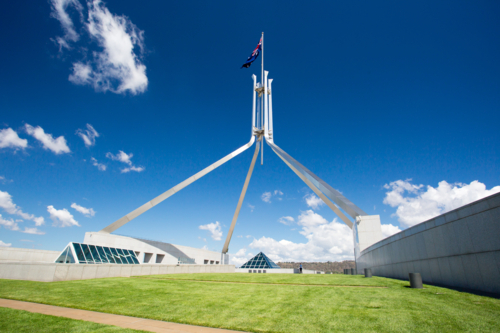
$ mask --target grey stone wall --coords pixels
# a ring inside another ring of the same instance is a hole
[[[371,268],[373,275],[408,280],[408,273],[420,273],[424,283],[500,294],[500,193],[477,201],[419,224],[374,244],[363,251],[357,261],[358,274],[362,272],[364,268]]]

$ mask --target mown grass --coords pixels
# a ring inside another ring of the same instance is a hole
[[[354,332],[500,332],[500,300],[431,286],[419,290],[407,288],[409,282],[375,277],[367,280],[361,276],[326,275],[202,274],[183,275],[179,274],[133,278],[116,278],[46,283],[28,281],[0,280],[0,297],[147,318],[190,324],[256,332],[327,332],[331,331]],[[246,283],[216,283],[201,281],[189,281],[194,279]],[[366,285],[387,287],[381,288],[349,287],[354,285],[361,286]]]
[[[136,278],[163,279],[201,281],[228,282],[249,283],[282,284],[326,285],[336,286],[375,286],[386,287],[389,285],[400,285],[400,281],[388,279],[382,280],[378,278],[361,278],[363,277],[336,274],[335,276],[328,274],[315,275],[313,274],[249,274],[239,273],[235,274],[219,273],[203,273],[199,274],[174,274],[141,276]]]
[[[60,332],[69,332],[73,333],[84,332],[123,333],[136,333],[145,332],[108,325],[99,324],[90,322],[34,313],[31,312],[0,307],[0,332],[10,332],[14,333],[33,332],[41,333]]]

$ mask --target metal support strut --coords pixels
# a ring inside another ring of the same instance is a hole
[[[258,155],[260,146],[259,147],[259,142],[257,142],[255,150],[250,167],[245,180],[244,184],[237,206],[236,210],[233,217],[232,222],[230,226],[222,252],[224,254],[228,252],[228,248],[233,232],[236,223],[238,218],[239,214],[250,180]],[[263,138],[260,136],[258,140],[259,141]]]

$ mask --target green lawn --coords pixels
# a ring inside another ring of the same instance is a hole
[[[331,331],[354,332],[500,332],[500,300],[426,285],[424,290],[408,289],[408,282],[376,277],[369,279],[363,277],[333,274],[327,275],[237,274],[182,274],[127,278],[115,278],[47,283],[27,281],[0,280],[0,297],[147,318],[190,324],[256,332],[326,332]],[[212,281],[245,282],[241,283],[216,283]],[[387,288],[370,288],[362,286],[382,286]]]
[[[0,307],[0,332],[10,332],[14,333],[31,332],[43,333],[56,332],[69,332],[73,333],[82,332],[125,333],[133,333],[146,332],[129,329],[120,328],[115,326],[105,325],[90,322],[34,313],[31,312]]]

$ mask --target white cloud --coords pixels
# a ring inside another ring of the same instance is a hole
[[[92,217],[95,215],[95,211],[91,208],[86,208],[75,203],[73,203],[72,202],[71,207],[82,214],[87,217]]]
[[[148,84],[148,79],[146,75],[146,66],[142,63],[140,58],[144,52],[144,32],[140,30],[126,17],[112,14],[100,0],[87,1],[88,11],[88,18],[83,23],[92,40],[98,44],[99,51],[93,52],[91,59],[85,62],[79,61],[73,63],[73,71],[69,78],[72,83],[83,85],[90,85],[97,91],[111,91],[115,93],[124,93],[128,92],[135,94],[144,92]],[[64,15],[53,14],[61,23],[66,32],[71,31],[68,27],[73,25],[68,15],[66,21]],[[66,37],[60,45],[67,47],[69,41],[77,41]],[[63,13],[67,14],[65,8],[61,8]],[[139,55],[135,52],[138,47]],[[53,13],[60,13],[54,9]]]
[[[261,196],[262,201],[269,203],[271,203],[271,197],[274,196],[278,196],[277,198],[280,202],[282,199],[283,198],[279,197],[283,195],[283,192],[279,190],[275,190],[272,192],[264,192]]]
[[[35,242],[33,240],[21,239],[20,240],[20,241],[25,242]]]
[[[271,199],[272,193],[270,192],[264,192],[261,196],[262,201],[269,203],[271,203]]]
[[[303,229],[299,232],[307,239],[307,243],[296,243],[286,240],[277,241],[268,237],[263,237],[259,239],[254,239],[249,246],[265,253],[274,261],[339,261],[353,259],[353,242],[351,229],[344,224],[337,222],[336,218],[330,223],[320,215],[310,210],[301,213],[297,222]]]
[[[397,226],[395,226],[391,224],[383,224],[381,225],[382,233],[383,237],[386,238],[395,234],[401,231],[401,229]]]
[[[246,238],[251,238],[253,236],[249,235],[246,235]]]
[[[46,134],[40,126],[34,127],[26,123],[25,128],[27,133],[35,138],[42,143],[44,149],[50,150],[56,154],[69,153],[70,150],[66,143],[66,140],[63,135],[55,139],[53,137],[51,134]]]
[[[217,240],[215,241],[220,241],[222,236],[221,226],[219,222],[218,221],[215,223],[210,223],[205,225],[201,225],[200,224],[199,229],[204,230],[206,230],[210,232],[212,239]]]
[[[7,129],[0,130],[0,148],[12,148],[16,149],[20,148],[23,149],[27,147],[27,141],[26,139],[22,139],[18,136],[17,132],[13,130],[10,128],[5,128]]]
[[[500,192],[500,186],[493,187],[491,190],[487,190],[485,184],[475,181],[468,184],[456,183],[450,184],[445,181],[438,182],[438,188],[433,188],[432,186],[416,185],[410,183],[411,179],[405,181],[399,180],[384,185],[384,188],[389,189],[383,202],[393,207],[397,207],[396,213],[392,216],[397,216],[400,223],[405,227],[409,227],[430,219],[437,216],[495,193]],[[410,196],[404,196],[406,191]]]
[[[107,167],[103,164],[98,162],[95,158],[91,157],[92,164],[97,167],[99,171],[105,171]]]
[[[95,145],[95,140],[98,136],[99,138],[99,133],[94,129],[92,125],[88,124],[86,124],[87,128],[87,130],[77,129],[76,134],[82,138],[86,147],[90,147]]]
[[[74,8],[81,14],[83,9],[80,3],[76,0],[51,0],[51,4],[52,10],[51,16],[55,18],[60,22],[65,34],[63,37],[56,37],[56,40],[61,50],[63,47],[69,49],[69,42],[75,42],[79,40],[79,34],[75,30],[74,24],[69,15],[67,11],[70,5]]]
[[[144,171],[145,169],[144,167],[140,166],[137,167],[133,165],[132,164],[131,158],[133,157],[133,153],[127,154],[121,150],[115,155],[111,154],[113,153],[107,152],[106,157],[112,160],[119,161],[121,162],[129,165],[129,167],[124,168],[120,170],[122,174],[123,173],[127,173],[131,171],[140,172]]]
[[[294,223],[292,222],[295,222],[295,219],[293,217],[289,216],[284,216],[280,218],[279,217],[278,222],[279,222],[286,225],[290,225]]]
[[[120,150],[116,155],[114,155],[110,152],[109,151],[106,155],[106,157],[112,160],[119,161],[126,164],[131,165],[132,165],[131,159],[133,156],[133,154],[132,153],[128,154]]]
[[[205,245],[200,249],[207,250],[208,250],[208,246],[206,245]]]
[[[6,243],[0,240],[0,247],[9,247],[13,244],[9,243]]]
[[[248,204],[249,209],[250,207],[251,212],[253,212],[255,208],[256,207],[250,204]]]
[[[35,227],[31,228],[25,227],[24,231],[21,231],[21,232],[29,234],[43,235],[46,233],[39,230]]]
[[[127,173],[131,171],[140,172],[144,171],[145,169],[144,167],[140,166],[138,167],[133,166],[129,167],[121,169],[121,173]]]
[[[234,265],[237,267],[241,266],[242,265],[250,259],[254,255],[251,253],[246,253],[247,250],[245,248],[241,248],[236,254],[232,255],[230,255],[230,264]]]
[[[19,227],[17,223],[12,219],[4,219],[0,213],[0,225],[3,225],[6,229],[14,231],[18,231],[19,229]]]
[[[3,208],[8,214],[21,216],[23,219],[30,220],[34,221],[36,226],[42,226],[45,222],[43,217],[37,217],[31,214],[26,213],[21,210],[12,200],[12,196],[7,192],[0,191],[0,208]]]
[[[66,209],[57,210],[51,205],[50,205],[46,208],[50,215],[50,217],[53,221],[53,226],[65,227],[76,226],[80,226],[78,222],[74,219],[73,215]]]
[[[309,207],[315,210],[321,207],[324,203],[322,199],[311,193],[311,194],[306,195],[304,198],[308,207]]]

